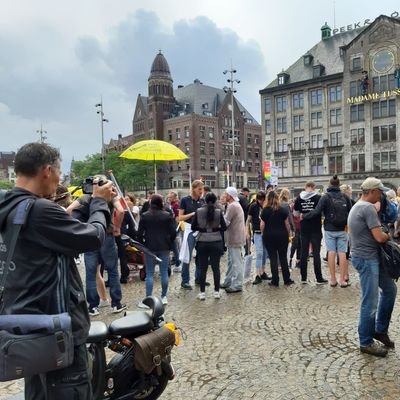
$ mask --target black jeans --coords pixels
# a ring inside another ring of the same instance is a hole
[[[290,275],[287,257],[288,243],[288,237],[287,232],[283,234],[277,234],[273,235],[263,236],[263,241],[266,248],[267,249],[271,267],[272,277],[271,283],[275,285],[279,285],[279,279],[278,258],[279,256],[279,260],[283,277],[284,283],[287,283],[291,280]]]
[[[293,237],[291,246],[290,255],[291,260],[296,252],[296,259],[299,260],[301,259],[301,235],[299,230],[296,230],[295,232],[295,236]]]
[[[25,379],[25,400],[92,400],[92,394],[91,381],[88,370],[88,357],[85,343],[74,348],[74,361],[72,365],[66,368],[61,370],[33,376]]]
[[[126,279],[129,277],[130,271],[128,265],[125,247],[122,241],[121,236],[116,236],[115,239],[117,245],[118,251],[118,255],[120,263],[121,277],[121,278]]]
[[[205,292],[206,277],[209,263],[210,263],[213,272],[214,284],[215,291],[219,291],[220,287],[220,266],[221,250],[223,245],[221,240],[214,242],[198,242],[196,247],[197,253],[197,257],[200,269],[200,291]]]
[[[300,263],[301,275],[303,281],[307,281],[307,267],[309,252],[309,246],[311,242],[313,254],[314,271],[315,275],[317,281],[323,279],[321,269],[321,260],[320,255],[322,235],[321,232],[311,233],[301,232],[301,259]]]

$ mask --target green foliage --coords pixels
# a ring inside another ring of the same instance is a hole
[[[107,171],[111,169],[120,187],[128,191],[139,190],[152,187],[154,183],[153,172],[153,163],[151,162],[138,160],[130,160],[119,157],[120,152],[110,152],[105,155],[105,167]],[[95,175],[102,172],[101,154],[94,154],[86,157],[86,159],[82,161],[73,161],[72,168],[71,185],[80,185],[86,177]]]
[[[14,183],[11,182],[7,180],[0,180],[0,189],[6,189],[4,190],[12,189],[14,187]]]

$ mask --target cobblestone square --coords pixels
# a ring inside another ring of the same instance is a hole
[[[256,399],[281,400],[304,399],[310,400],[321,399],[398,399],[400,390],[400,358],[396,350],[391,350],[385,359],[360,354],[358,347],[357,327],[360,290],[357,277],[351,267],[351,288],[332,288],[328,285],[318,286],[313,282],[312,259],[309,265],[309,277],[311,281],[308,285],[301,285],[298,269],[291,273],[296,284],[289,287],[270,288],[266,283],[254,286],[250,283],[246,284],[242,293],[226,295],[224,291],[220,300],[212,298],[212,285],[208,290],[208,296],[205,302],[197,300],[198,288],[188,292],[180,288],[180,274],[171,275],[166,320],[173,320],[187,333],[187,340],[173,350],[173,359],[177,372],[176,380],[169,384],[161,399],[232,400]],[[129,310],[134,310],[144,294],[144,283],[137,279],[132,283],[123,286],[124,299],[129,305]],[[0,399],[22,399],[23,382],[8,382],[0,385]],[[396,344],[400,344],[399,309],[396,305],[394,312],[390,333]],[[104,309],[98,318],[109,322],[115,315]],[[160,286],[158,276],[155,281],[155,294],[159,294]],[[323,262],[323,271],[328,275],[327,269]],[[212,284],[212,276],[209,270],[209,280]],[[224,270],[225,258],[222,263]]]

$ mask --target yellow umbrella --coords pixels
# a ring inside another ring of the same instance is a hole
[[[144,140],[136,143],[132,145],[123,152],[119,157],[130,159],[134,159],[150,161],[154,161],[154,170],[155,188],[155,192],[157,192],[157,176],[156,165],[155,161],[166,161],[181,160],[186,159],[189,157],[177,147],[170,143],[164,141],[158,140]]]
[[[72,187],[68,187],[68,192],[70,192],[72,196],[77,197],[79,197],[83,195],[83,192],[81,188],[78,188],[78,186],[70,186]]]

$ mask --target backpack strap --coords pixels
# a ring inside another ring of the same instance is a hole
[[[22,227],[25,223],[30,210],[35,200],[31,198],[27,198],[18,203],[13,221],[13,225],[11,238],[8,249],[7,256],[4,266],[1,270],[0,287],[0,304],[3,298],[4,288],[6,280],[9,271],[9,267],[12,258],[14,254],[16,244],[20,231]]]

